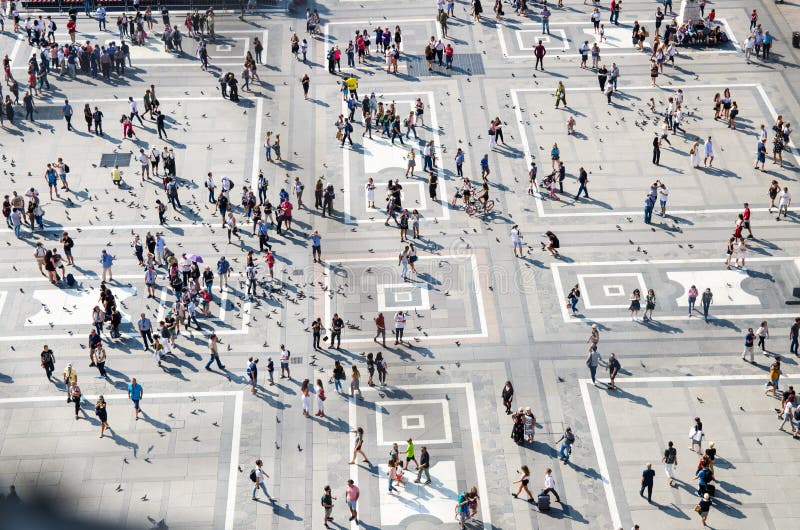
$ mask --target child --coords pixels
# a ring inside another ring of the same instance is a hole
[[[599,32],[600,38],[600,43],[606,41],[604,24],[602,24],[601,23]]]
[[[153,339],[154,353],[154,357],[157,362],[157,366],[161,367],[161,359],[164,348],[158,336],[154,336]]]
[[[268,380],[270,384],[270,386],[274,386],[274,363],[271,357],[269,357],[268,360],[267,366],[268,376]]]

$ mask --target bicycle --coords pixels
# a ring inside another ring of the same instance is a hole
[[[470,200],[465,209],[466,213],[470,216],[474,216],[482,208],[478,200],[471,196]],[[488,213],[492,211],[496,202],[490,199],[483,205],[483,213]]]

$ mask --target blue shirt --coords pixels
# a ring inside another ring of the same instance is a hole
[[[698,473],[698,477],[699,485],[704,486],[708,484],[708,479],[709,471],[706,469],[701,469]]]
[[[311,240],[312,246],[320,246],[321,242],[321,236],[317,235],[318,234],[314,234],[311,236]]]
[[[131,399],[136,401],[140,400],[143,390],[142,386],[138,382],[135,384],[128,384],[128,391]]]
[[[219,260],[217,264],[217,269],[219,274],[223,274],[227,272],[230,266],[228,261]]]
[[[464,160],[464,156],[463,152],[456,155],[455,160],[456,164],[462,164]]]
[[[745,336],[745,346],[750,347],[752,347],[754,343],[755,335],[752,333],[748,332]]]
[[[68,117],[72,116],[73,112],[71,105],[67,104],[65,104],[63,108],[63,114]],[[72,63],[74,64],[74,59],[73,57]]]
[[[108,253],[103,253],[100,257],[100,261],[104,269],[105,268],[110,268],[113,264],[114,257]]]
[[[481,159],[480,164],[482,169],[488,169],[489,165],[488,158],[485,158],[485,157]]]

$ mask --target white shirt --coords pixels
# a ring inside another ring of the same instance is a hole
[[[520,233],[518,229],[512,229],[510,233],[511,237],[513,243],[521,243],[521,237]]]
[[[546,476],[545,474],[544,485],[545,489],[551,488],[555,489],[555,483],[553,478],[551,474],[547,474]]]
[[[788,192],[782,192],[779,197],[779,204],[782,205],[788,205],[791,200],[791,196],[790,192],[786,191]]]
[[[289,363],[288,362],[290,354],[288,350],[284,349],[282,349],[280,355],[280,361]]]
[[[213,177],[209,176],[206,181],[206,187],[209,189],[213,189],[216,187],[213,180]]]
[[[711,141],[712,140],[710,140],[705,143],[705,152],[706,156],[713,156],[713,145]]]
[[[658,192],[659,198],[662,201],[666,202],[668,198],[669,193],[669,189],[667,188],[659,188]]]
[[[149,160],[146,154],[144,153],[140,153],[139,157],[138,155],[138,159],[143,167],[147,165]]]
[[[760,141],[766,143],[768,136],[766,129],[764,129],[762,128],[759,133],[759,137]]]
[[[135,100],[131,100],[133,101],[130,101],[130,109],[132,113],[138,113],[138,105]]]
[[[395,327],[398,329],[402,329],[405,327],[405,323],[406,319],[404,314],[402,313],[397,313],[395,316]]]

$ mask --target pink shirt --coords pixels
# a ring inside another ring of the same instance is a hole
[[[349,502],[357,502],[360,491],[358,487],[354,485],[346,487],[346,500]]]

